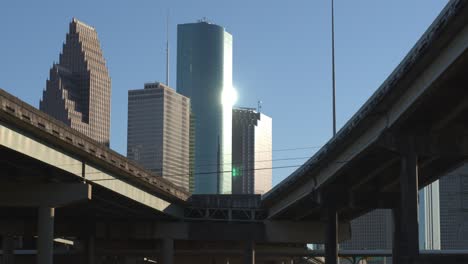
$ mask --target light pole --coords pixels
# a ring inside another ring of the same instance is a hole
[[[336,98],[335,77],[335,54],[334,33],[334,0],[331,0],[331,8],[332,28],[332,96],[333,126],[333,137],[335,137],[336,133]]]

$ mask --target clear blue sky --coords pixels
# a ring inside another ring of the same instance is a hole
[[[170,84],[175,87],[176,41],[176,24],[194,22],[203,17],[214,23],[224,26],[233,36],[233,80],[240,97],[237,105],[255,107],[259,99],[263,101],[263,112],[273,118],[273,149],[321,146],[331,138],[331,67],[330,0],[253,1],[249,0],[225,1],[219,0],[175,1],[145,0],[86,1],[48,0],[35,1],[11,0],[1,0],[0,5],[0,87],[38,108],[52,62],[57,61],[72,16],[96,27],[112,80],[111,148],[126,155],[127,93],[129,89],[142,88],[145,82],[165,80],[165,30],[166,12],[170,9],[171,75]],[[393,70],[439,13],[448,1],[444,0],[396,0],[388,1],[366,0],[335,0],[337,113],[338,129],[350,118]],[[299,151],[274,151],[273,158],[278,159],[311,156],[318,148],[311,148]],[[272,184],[276,184],[290,174],[293,169],[274,169]],[[301,165],[306,159],[288,161],[275,161],[272,166]]]

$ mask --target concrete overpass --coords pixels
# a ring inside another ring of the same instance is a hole
[[[468,9],[466,1],[450,1],[446,7],[400,64],[374,94],[331,140],[319,151],[291,175],[263,197],[263,205],[268,208],[268,219],[285,219],[308,220],[328,219],[326,250],[327,263],[337,263],[336,231],[339,221],[348,221],[377,208],[393,208],[395,224],[393,257],[395,263],[420,263],[421,257],[418,246],[418,209],[417,191],[466,161],[468,150],[468,88]]]
[[[274,263],[279,255],[314,255],[302,249],[304,243],[326,243],[326,263],[337,263],[337,241],[350,238],[349,221],[376,208],[390,208],[394,210],[395,222],[393,258],[395,263],[432,263],[468,261],[466,254],[447,254],[442,257],[420,253],[418,248],[417,191],[465,161],[468,154],[468,131],[466,127],[468,116],[468,78],[464,71],[468,66],[468,4],[464,1],[451,1],[394,72],[333,139],[290,176],[263,197],[193,196],[134,164],[122,156],[65,126],[2,90],[0,94],[0,215],[0,233],[3,239],[2,263],[15,262],[15,243],[33,251],[30,258],[25,257],[25,263],[32,263],[37,252],[38,263],[52,263],[53,257],[57,262],[80,263],[137,263],[145,257],[154,258],[163,263],[253,263],[260,260],[264,263]],[[24,260],[17,256],[16,263]]]
[[[77,132],[0,89],[0,199],[0,235],[2,239],[2,263],[32,263],[36,257],[38,263],[66,262],[71,263],[137,263],[145,258],[158,260],[163,263],[194,263],[219,262],[241,263],[246,258],[255,259],[269,261],[292,258],[284,248],[303,248],[305,243],[323,243],[325,223],[320,221],[267,220],[267,210],[261,206],[260,195],[246,196],[193,196],[165,180],[138,166],[119,154]],[[350,228],[347,222],[340,225],[340,240],[350,238]],[[284,254],[278,257],[277,250],[283,250]]]

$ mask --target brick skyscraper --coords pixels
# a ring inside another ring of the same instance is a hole
[[[69,126],[103,144],[109,147],[110,131],[110,108],[111,82],[106,63],[101,50],[96,30],[94,28],[83,23],[74,18],[70,24],[68,33],[59,58],[59,63],[53,65],[50,71],[50,77],[47,81],[45,90],[39,108],[46,113],[63,122]]]

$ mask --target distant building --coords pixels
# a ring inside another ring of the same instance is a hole
[[[420,249],[429,250],[441,250],[440,215],[440,209],[439,182],[438,180],[420,190],[418,194],[419,196],[419,245]]]
[[[385,249],[392,249],[393,219],[391,210],[387,209],[377,209],[351,221],[351,227],[352,235],[351,239],[340,244],[340,249],[359,250],[366,249],[370,250]]]
[[[231,194],[231,174],[232,106],[231,97],[227,96],[232,89],[232,36],[225,31],[223,27],[202,21],[198,23],[178,24],[177,47],[177,91],[190,98],[192,111],[195,124],[195,153],[194,157],[195,193],[200,194]]]
[[[53,65],[50,71],[50,76],[46,83],[46,87],[39,105],[40,110],[41,110],[100,143],[109,146],[110,134],[111,81],[101,49],[96,30],[92,27],[85,24],[74,18],[70,24],[68,33],[58,63]]]
[[[144,85],[144,89],[132,90],[128,91],[128,123],[127,146],[127,157],[135,161],[141,165],[166,179],[183,188],[189,191],[190,161],[190,100],[186,97],[177,93],[172,89],[160,83],[149,83]]]
[[[392,249],[393,233],[394,224],[391,209],[377,209],[351,221],[351,225],[352,235],[351,239],[340,244],[340,249],[361,250],[365,249],[370,250]],[[441,248],[440,237],[439,198],[439,185],[437,181],[429,185],[419,191],[419,246],[421,250],[436,250]],[[366,263],[372,264],[391,263],[390,258],[383,258],[374,258]]]
[[[233,112],[232,139],[232,194],[262,194],[268,192],[272,187],[272,119],[269,117],[250,108],[235,108]]]
[[[443,250],[452,249],[468,249],[468,165],[466,164],[439,179],[440,197],[440,219],[441,247]]]

